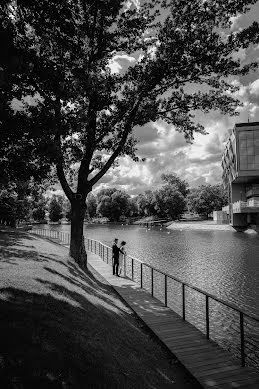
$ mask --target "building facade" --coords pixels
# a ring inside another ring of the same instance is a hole
[[[241,123],[236,124],[228,141],[222,157],[223,181],[224,187],[228,189],[229,197],[229,203],[228,210],[230,223],[236,230],[243,230],[250,226],[259,230],[259,122]]]

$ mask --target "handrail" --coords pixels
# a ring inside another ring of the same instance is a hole
[[[185,286],[195,290],[196,291],[206,296],[206,295],[210,298],[228,307],[237,311],[237,312],[242,313],[246,316],[255,320],[259,323],[259,316],[252,314],[254,313],[249,313],[245,310],[241,309],[237,306],[234,304],[226,302],[223,300],[217,297],[194,286],[187,282],[185,282],[176,277],[169,274],[165,272],[160,270],[155,267],[127,254],[128,258],[129,257],[140,263],[143,263],[145,266],[150,268],[157,272],[161,273],[161,274],[178,282],[185,285]],[[90,239],[97,242],[110,249],[111,249],[111,247],[106,245],[99,241],[94,239]]]
[[[172,279],[181,284],[182,288],[182,319],[186,321],[186,307],[185,288],[187,287],[191,289],[196,291],[206,297],[205,313],[206,327],[206,335],[207,339],[210,339],[210,317],[209,298],[239,313],[239,320],[240,342],[240,353],[241,365],[242,367],[246,365],[245,340],[244,317],[245,316],[259,323],[259,318],[258,316],[241,309],[234,304],[226,302],[219,298],[196,287],[186,282],[181,281],[180,279],[158,269],[140,260],[129,255],[125,256],[131,259],[131,278],[134,282],[134,261],[140,262],[140,285],[143,289],[143,265],[151,269],[151,295],[154,296],[154,271],[155,271],[164,276],[164,305],[168,307],[167,300],[167,288],[168,290],[167,280],[168,278]],[[93,242],[95,242],[95,253],[97,253],[96,247],[98,242],[99,248],[99,254],[104,261],[104,255],[102,255],[102,247],[105,247],[107,250],[107,264],[109,263],[108,258],[108,250],[111,250],[111,247],[103,244],[103,243],[94,239],[88,239],[88,246],[90,246],[91,252],[92,250]],[[124,269],[126,264],[126,260],[124,263]],[[91,241],[91,246],[89,244]]]
[[[168,294],[167,292],[168,288],[167,282],[168,278],[174,280],[182,285],[182,319],[185,320],[185,305],[186,301],[185,296],[185,287],[187,287],[198,292],[206,297],[206,333],[207,339],[210,339],[210,330],[209,299],[216,301],[225,306],[239,313],[240,346],[241,362],[242,367],[246,365],[245,342],[244,317],[245,316],[259,323],[259,318],[258,316],[241,309],[234,304],[226,302],[219,298],[196,287],[187,282],[183,282],[178,278],[160,270],[136,258],[129,255],[124,256],[131,258],[131,278],[134,282],[134,261],[139,262],[140,264],[140,285],[143,289],[143,265],[151,269],[151,294],[154,295],[154,271],[163,275],[164,277],[164,305],[168,306],[167,302]],[[97,240],[88,238],[87,241],[87,247],[92,252],[99,253],[99,255],[104,261],[106,256],[107,264],[109,263],[109,252],[112,248]],[[70,234],[65,232],[48,229],[36,229],[31,231],[47,237],[57,239],[65,242],[69,241]],[[126,276],[126,260],[124,263],[124,271]]]

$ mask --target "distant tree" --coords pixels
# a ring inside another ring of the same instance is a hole
[[[151,190],[147,190],[143,193],[145,194],[139,194],[136,199],[137,207],[138,205],[139,215],[142,216],[151,216],[156,214],[155,205],[154,194]]]
[[[60,196],[53,195],[50,201],[49,206],[49,217],[52,222],[57,222],[63,217],[62,208],[62,204]]]
[[[185,198],[189,191],[189,184],[185,180],[181,180],[175,173],[170,173],[166,174],[162,174],[161,177],[162,181],[166,183],[167,184],[175,186],[180,193],[182,193],[182,194]]]
[[[5,185],[0,184],[0,219],[5,220],[9,225],[16,226],[17,222],[21,221],[25,221],[30,219],[31,207],[31,200],[30,195],[31,191],[30,182],[17,180],[16,181]]]
[[[128,211],[126,215],[126,216],[133,217],[139,216],[139,211],[137,197],[136,195],[135,197],[129,198],[128,207]]]
[[[40,204],[37,206],[38,207],[33,209],[32,214],[33,219],[37,221],[41,221],[45,219],[45,215],[46,209],[45,211],[45,206],[41,204]]]
[[[113,193],[109,195],[106,194],[110,192],[107,190],[102,190],[102,195],[96,194],[99,200],[97,208],[97,213],[104,217],[106,217],[113,221],[118,221],[121,216],[125,216],[127,214],[129,207],[129,200],[130,196],[126,192],[119,190],[112,191]]]
[[[228,205],[228,195],[226,191],[220,183],[216,185],[203,185],[197,188],[191,190],[187,198],[188,208],[189,206],[190,211],[196,212],[196,213],[205,215],[207,218],[210,213],[215,210],[221,210],[223,206]]]
[[[186,202],[184,197],[182,193],[178,189],[175,185],[169,185],[165,185],[154,193],[155,203],[155,208],[158,216],[162,218],[173,219],[177,219],[184,211],[186,207]]]
[[[24,104],[24,111],[16,114],[12,123],[9,115],[1,122],[0,155],[8,151],[8,160],[15,161],[15,152],[26,167],[35,166],[44,170],[54,165],[62,187],[71,204],[72,208],[70,254],[78,262],[85,266],[86,256],[83,241],[83,225],[86,208],[86,197],[93,187],[115,163],[118,157],[129,155],[136,161],[136,140],[133,136],[133,129],[143,126],[151,121],[162,120],[170,124],[172,129],[182,132],[187,140],[193,140],[195,132],[204,133],[204,128],[194,119],[193,112],[217,110],[224,114],[235,115],[239,100],[229,93],[237,90],[231,78],[245,75],[259,63],[242,62],[233,55],[240,49],[250,48],[250,43],[258,44],[259,26],[257,22],[239,31],[230,31],[231,19],[239,13],[245,13],[256,0],[220,0],[210,1],[156,0],[140,1],[140,8],[133,7],[133,3],[117,0],[84,0],[80,1],[28,0],[19,1],[3,0],[0,6],[0,16],[3,27],[8,34],[8,45],[20,54],[23,66],[16,66],[14,71],[9,72],[8,63],[1,66],[4,77],[9,74],[11,88],[4,90],[5,106],[14,98],[20,99],[25,96],[40,96],[37,106]],[[130,55],[135,61],[120,74],[113,74],[108,66],[114,56]],[[75,164],[79,165],[76,190],[68,182],[69,171]]]
[[[87,211],[90,218],[92,218],[96,216],[97,206],[97,200],[95,196],[91,193],[89,193],[86,200],[87,207]]]

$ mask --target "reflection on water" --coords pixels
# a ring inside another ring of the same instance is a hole
[[[114,237],[127,242],[127,253],[155,267],[216,296],[233,303],[254,313],[259,315],[259,236],[227,231],[186,231],[161,229],[154,227],[149,230],[138,226],[114,225],[85,225],[85,237],[95,239],[111,246]],[[70,225],[54,225],[50,226],[46,225],[42,228],[50,228],[70,232]]]
[[[234,304],[250,313],[259,314],[259,235],[250,235],[229,231],[223,231],[171,230],[154,227],[148,230],[140,226],[110,225],[85,225],[85,237],[97,240],[111,247],[114,237],[127,242],[126,249],[128,254],[145,262],[164,272],[176,277],[229,303]],[[239,313],[210,299],[210,337],[226,348],[230,350],[236,355],[240,355]],[[202,332],[206,333],[205,297],[186,287],[186,319],[199,328]],[[246,359],[259,369],[259,323],[245,319]],[[181,315],[182,311],[182,305],[181,284],[168,279],[168,305]],[[164,302],[164,276],[154,271],[154,296]],[[144,268],[143,273],[144,278],[143,285],[147,290],[151,290],[150,275],[150,268]],[[49,228],[70,232],[70,226],[65,225],[41,227]],[[136,262],[134,270],[134,279],[140,283],[140,270]],[[131,275],[131,261],[128,262],[127,274]]]

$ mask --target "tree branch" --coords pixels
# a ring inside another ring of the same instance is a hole
[[[109,169],[121,152],[129,134],[131,130],[131,125],[135,115],[137,112],[141,101],[142,95],[141,93],[129,114],[129,115],[125,125],[123,133],[121,139],[117,148],[102,168],[89,182],[89,183],[92,187]]]
[[[70,202],[72,201],[74,192],[72,191],[67,182],[64,172],[63,165],[61,161],[60,161],[56,163],[56,168],[58,177],[61,184],[62,188],[64,191],[66,195]]]

